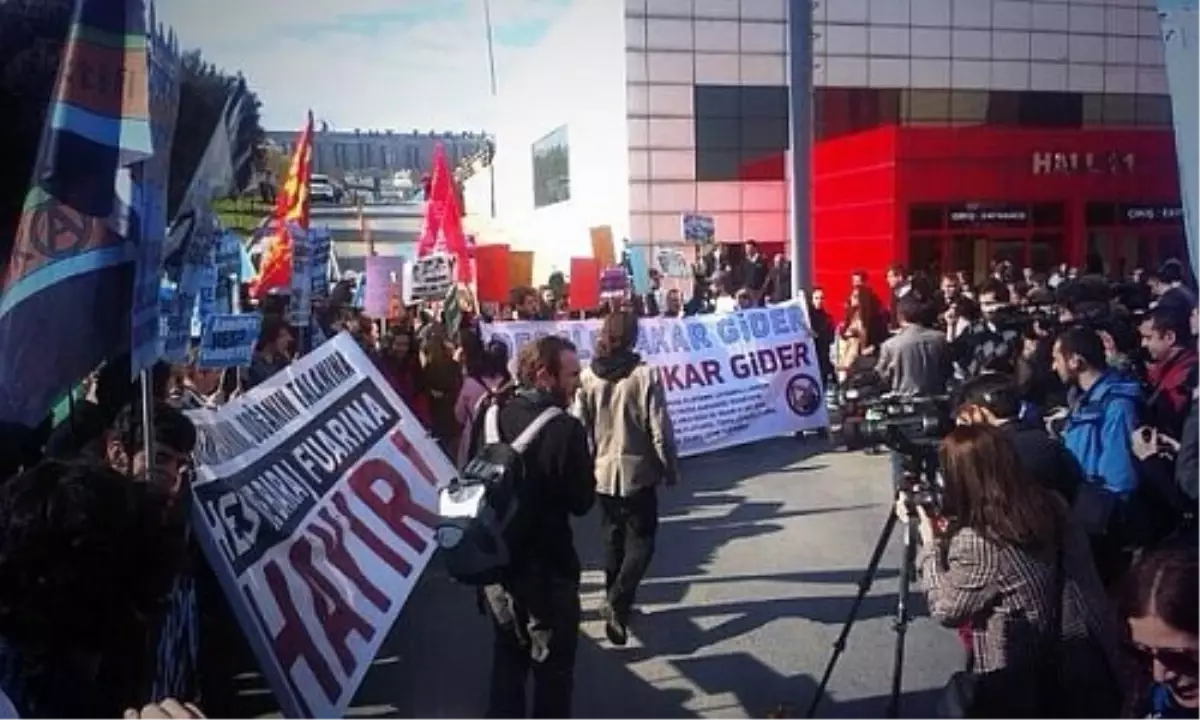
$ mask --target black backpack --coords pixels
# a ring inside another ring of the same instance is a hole
[[[494,403],[485,410],[483,444],[457,478],[439,492],[438,510],[442,520],[437,529],[436,538],[449,574],[460,583],[476,586],[495,584],[502,580],[511,562],[511,545],[523,526],[519,496],[526,480],[526,469],[523,455],[535,438],[550,421],[564,413],[559,407],[546,408],[510,443],[504,443],[499,431],[499,405]]]

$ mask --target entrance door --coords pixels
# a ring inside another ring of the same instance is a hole
[[[1102,230],[1095,230],[1088,233],[1087,258],[1095,256],[1101,259],[1106,276],[1115,279],[1119,276],[1124,276],[1136,268],[1151,270],[1155,269],[1171,254],[1169,236],[1163,236],[1161,231],[1152,229],[1113,228]]]
[[[954,238],[955,254],[959,260],[955,270],[965,269],[971,271],[973,283],[977,284],[990,276],[994,263],[1001,261],[1008,261],[1018,268],[1025,267],[1029,241],[1028,235],[1015,235],[1010,231],[993,235],[959,235]]]

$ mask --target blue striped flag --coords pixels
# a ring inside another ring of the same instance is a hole
[[[105,360],[129,351],[135,251],[129,232],[141,222],[133,206],[136,196],[130,168],[153,154],[150,124],[146,24],[143,0],[76,0],[74,13],[17,234],[0,285],[0,420],[36,426],[47,414],[58,397]]]

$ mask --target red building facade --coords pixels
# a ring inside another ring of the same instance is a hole
[[[890,126],[821,141],[815,146],[813,176],[813,248],[816,283],[825,288],[832,302],[842,302],[849,288],[849,274],[857,268],[869,272],[872,285],[882,290],[885,271],[892,262],[929,272],[966,270],[976,282],[986,275],[991,261],[1002,258],[1047,272],[1060,261],[1080,266],[1091,253],[1101,256],[1110,274],[1137,267],[1155,267],[1168,257],[1187,258],[1173,137],[1170,129],[1035,129],[1000,127],[918,127]]]

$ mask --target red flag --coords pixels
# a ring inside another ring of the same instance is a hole
[[[278,194],[277,205],[272,222],[274,235],[263,252],[258,275],[252,282],[250,290],[253,297],[260,298],[273,288],[288,287],[291,281],[292,257],[292,241],[288,228],[291,224],[308,230],[310,217],[310,180],[312,152],[313,117],[310,111],[290,163],[288,176]]]
[[[418,244],[418,256],[422,257],[438,251],[450,253],[456,257],[458,279],[465,282],[469,277],[469,255],[452,174],[442,144],[435,144],[432,176],[430,182],[422,231]]]

